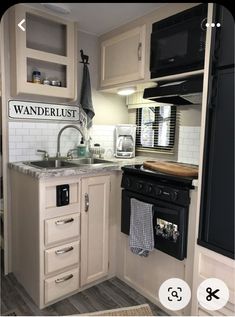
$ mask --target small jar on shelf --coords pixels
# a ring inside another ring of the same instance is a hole
[[[32,82],[37,84],[41,84],[41,72],[40,71],[36,71],[36,70],[32,72]]]

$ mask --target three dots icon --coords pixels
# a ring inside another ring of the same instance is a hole
[[[219,27],[217,28],[221,27],[221,24],[220,23],[207,23],[204,25],[208,28],[209,27]]]

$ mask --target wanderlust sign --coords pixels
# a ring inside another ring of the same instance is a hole
[[[75,121],[80,121],[80,106],[74,106],[53,104],[33,102],[20,101],[10,100],[8,103],[8,112],[9,118],[16,119],[46,120]]]

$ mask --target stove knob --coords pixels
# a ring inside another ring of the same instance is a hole
[[[157,187],[156,190],[156,195],[159,196],[162,194],[162,189]]]
[[[176,191],[172,191],[174,192],[171,192],[170,197],[172,201],[173,201],[177,200],[178,196],[178,193]]]
[[[148,193],[151,194],[153,193],[153,187],[154,186],[150,185],[148,187]]]
[[[131,182],[129,178],[126,178],[125,184],[126,182],[126,187],[130,188],[129,187],[131,186]]]
[[[137,183],[137,188],[138,190],[142,190],[143,188],[143,184],[141,183]]]

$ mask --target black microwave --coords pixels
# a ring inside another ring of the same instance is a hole
[[[150,68],[151,78],[155,78],[175,74],[201,69],[203,68],[204,64],[206,33],[207,9],[207,4],[202,4],[155,23],[152,25],[151,42]]]

